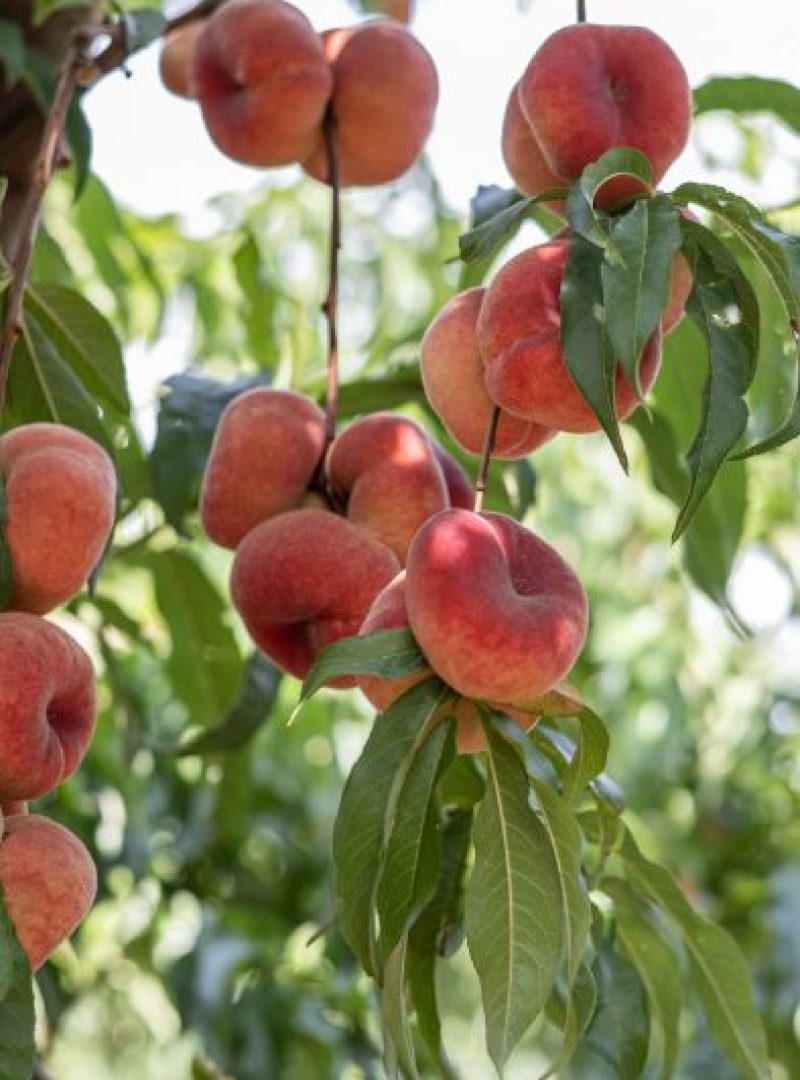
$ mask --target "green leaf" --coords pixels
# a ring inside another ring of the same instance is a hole
[[[542,1009],[552,991],[562,954],[562,924],[558,871],[549,834],[529,804],[529,778],[516,750],[489,721],[485,726],[488,748],[486,794],[477,812],[474,831],[475,863],[466,891],[466,925],[468,946],[480,981],[490,1055],[499,1073],[522,1035]]]
[[[229,605],[193,558],[179,549],[135,555],[132,561],[147,568],[153,576],[157,604],[170,633],[170,650],[166,663],[174,693],[185,705],[194,724],[210,725],[230,707],[240,681],[242,666],[236,639],[227,622]]]
[[[745,322],[737,321],[736,311],[743,314],[739,296],[732,286],[726,271],[707,254],[707,249],[698,252],[692,262],[695,284],[687,305],[687,311],[705,339],[708,357],[708,374],[704,388],[700,423],[687,457],[691,481],[685,501],[679,513],[673,534],[673,541],[683,533],[723,464],[746,429],[748,412],[744,397],[753,375],[755,354],[755,346]]]
[[[75,7],[85,7],[85,0],[34,0],[33,7],[33,23],[34,27],[38,27],[57,11],[63,10]]]
[[[568,988],[572,986],[580,966],[589,937],[592,918],[588,893],[581,873],[582,853],[582,832],[568,804],[545,784],[533,780],[533,787],[542,812],[541,820],[549,837],[556,865],[557,892],[562,911],[562,928]]]
[[[796,133],[800,135],[800,90],[797,86],[782,80],[752,76],[712,77],[693,91],[695,115],[717,110],[731,111],[743,115],[765,112],[772,113]]]
[[[143,49],[153,42],[158,40],[162,37],[167,24],[167,20],[162,12],[151,9],[144,8],[123,12],[122,19],[124,26],[126,55],[130,56],[134,53]]]
[[[565,1000],[562,989],[557,985],[546,1009],[548,1018],[562,1029],[563,1035],[562,1047],[557,1058],[539,1080],[547,1080],[552,1076],[559,1076],[571,1060],[595,1014],[597,1003],[597,987],[591,971],[585,964],[581,964],[572,987]]]
[[[274,326],[277,291],[267,277],[258,245],[252,233],[247,232],[233,257],[233,265],[244,302],[241,316],[245,327],[249,352],[260,366],[274,368],[279,363],[280,357]]]
[[[0,888],[0,1080],[30,1080],[33,1068],[34,1048],[34,1008],[31,970],[24,952],[15,934],[3,900]]]
[[[318,656],[303,683],[300,700],[301,704],[332,679],[345,675],[373,675],[388,678],[401,678],[430,671],[428,665],[410,629],[381,630],[367,636],[356,636],[340,639],[325,647]]]
[[[179,533],[184,531],[185,516],[195,507],[202,475],[220,415],[227,404],[242,392],[267,383],[265,377],[243,377],[226,384],[191,372],[165,379],[159,406],[156,437],[150,459],[155,494],[164,511],[166,519]]]
[[[681,246],[680,214],[664,196],[657,196],[652,199],[637,201],[630,210],[613,221],[610,234],[616,255],[612,258],[608,250],[601,266],[603,302],[611,351],[629,382],[635,386],[640,399],[642,395],[638,367],[644,345],[657,328],[668,299],[670,269],[674,255]]]
[[[3,69],[4,77],[4,90],[10,91],[23,74],[25,68],[26,56],[25,42],[23,32],[18,23],[0,17],[0,65]]]
[[[406,990],[406,969],[407,941],[404,936],[396,945],[387,958],[384,971],[384,980],[380,995],[380,1004],[384,1030],[391,1042],[391,1047],[405,1075],[410,1080],[420,1080],[416,1064]],[[387,1073],[391,1076],[391,1071],[387,1068]]]
[[[692,978],[700,996],[715,1040],[729,1055],[748,1080],[769,1080],[770,1070],[765,1033],[756,1009],[747,965],[734,940],[724,931],[695,912],[669,872],[663,867],[644,858],[630,833],[626,830],[621,850],[631,885],[669,917],[680,933],[691,964]]]
[[[222,720],[207,730],[201,731],[174,747],[159,748],[160,752],[176,757],[183,757],[197,754],[201,755],[238,750],[245,746],[272,714],[277,698],[282,676],[279,670],[261,652],[253,652],[245,665],[244,674],[236,697]]]
[[[535,216],[533,212],[541,203],[565,197],[565,189],[552,189],[533,197],[527,197],[514,190],[495,187],[480,187],[471,204],[472,227],[468,232],[459,237],[459,257],[469,268],[470,280],[460,282],[461,287],[482,279],[491,264],[505,245],[511,241],[525,221]]]
[[[597,988],[597,1010],[587,1031],[584,1045],[606,1064],[614,1069],[619,1080],[634,1080],[641,1076],[647,1061],[649,1041],[649,1020],[645,992],[635,968],[607,944],[602,948],[595,965],[594,972]],[[594,1070],[597,1064],[595,1058],[594,1067],[587,1074],[596,1075]],[[587,1075],[580,1068],[577,1075]]]
[[[429,733],[431,721],[448,692],[439,680],[431,678],[413,687],[377,718],[363,751],[346,781],[333,833],[334,889],[339,929],[367,972],[374,975],[379,971],[375,951],[375,893],[381,873],[385,839],[391,829],[397,800],[417,750]]]
[[[127,415],[131,408],[121,347],[113,329],[104,316],[79,293],[59,285],[40,284],[27,286],[26,304],[59,352],[90,392],[98,399]]]
[[[646,991],[649,1004],[650,1026],[650,1055],[660,1062],[659,1080],[669,1080],[673,1075],[680,1042],[679,1024],[683,997],[683,980],[677,957],[662,932],[653,922],[626,882],[618,878],[605,878],[601,884],[602,890],[614,900],[617,940],[621,945],[624,954],[637,971]]]
[[[627,458],[620,434],[614,403],[614,375],[615,363],[606,334],[601,277],[603,250],[579,235],[571,240],[561,287],[561,343],[566,366],[574,382],[596,416],[612,445],[623,468],[627,472]]]
[[[339,402],[339,415],[343,420],[381,410],[391,409],[410,404],[416,404],[427,408],[427,401],[423,389],[417,361],[413,363],[398,365],[380,377],[363,377],[347,382],[340,387]]]
[[[64,131],[68,142],[74,174],[74,196],[76,200],[82,193],[88,180],[93,144],[93,137],[91,129],[82,108],[82,95],[76,94],[71,100],[67,113]]]
[[[393,819],[385,844],[384,864],[376,895],[376,904],[380,927],[380,945],[383,955],[391,952],[435,891],[439,872],[436,805],[433,796],[435,783],[441,771],[454,757],[453,721],[440,723],[425,741],[415,756],[397,798]]]
[[[25,329],[16,346],[9,371],[7,405],[4,425],[11,427],[35,421],[42,421],[62,423],[82,431],[113,453],[113,449],[106,430],[101,421],[97,405],[73,370],[62,360],[55,346],[30,312],[25,320]]]
[[[684,566],[696,585],[727,613],[736,618],[727,596],[727,586],[744,529],[746,505],[747,474],[745,469],[723,468],[682,536]],[[640,410],[629,420],[644,442],[655,487],[678,507],[683,504],[689,487],[689,471],[679,453],[676,438],[671,424],[658,408],[650,408],[647,414]],[[676,357],[675,362],[691,362],[692,357]],[[664,362],[671,366],[673,357]]]
[[[608,732],[602,719],[590,709],[583,707],[579,714],[579,733],[576,747],[563,778],[563,796],[568,803],[573,803],[586,786],[601,774],[606,767],[609,745]]]
[[[610,179],[621,176],[631,176],[640,180],[646,191],[650,189],[651,174],[650,163],[644,154],[634,148],[622,147],[607,151],[596,161],[585,168],[578,182],[570,189],[567,201],[567,216],[570,226],[576,233],[595,245],[614,253],[614,243],[609,234],[609,216],[594,207],[594,200],[601,187]]]

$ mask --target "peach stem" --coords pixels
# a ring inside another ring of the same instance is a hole
[[[576,20],[579,24],[587,21],[586,3],[585,0],[577,0],[577,15]]]
[[[333,442],[336,432],[338,405],[338,335],[337,320],[339,260],[341,241],[339,166],[334,115],[329,106],[323,122],[323,132],[327,162],[327,170],[331,191],[331,216],[329,250],[329,276],[328,291],[322,306],[328,325],[328,372],[325,409],[326,415],[326,443]]]
[[[475,493],[474,512],[479,513],[482,508],[484,495],[487,487],[488,479],[488,473],[495,442],[500,415],[500,407],[495,405],[492,410],[485,437],[475,487]]]

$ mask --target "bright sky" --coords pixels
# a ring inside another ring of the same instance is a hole
[[[441,79],[441,96],[436,125],[427,149],[446,195],[456,208],[465,210],[471,194],[480,183],[510,184],[498,149],[501,121],[508,92],[542,39],[575,16],[575,0],[423,0],[417,0],[417,13],[412,28],[434,57]],[[180,100],[164,91],[157,77],[157,45],[133,60],[131,81],[119,74],[106,78],[86,101],[95,137],[94,167],[120,200],[143,213],[198,209],[206,199],[224,191],[249,189],[260,182],[259,173],[225,160],[206,136],[197,106]],[[800,27],[797,0],[683,0],[647,4],[640,0],[588,0],[588,14],[605,23],[644,23],[664,37],[682,59],[693,86],[714,74],[749,73],[795,81],[800,78],[797,44]],[[296,0],[319,30],[356,21],[353,8],[342,0]],[[770,170],[770,196],[776,203],[796,195],[798,182],[794,168],[777,162]],[[700,174],[696,153],[689,149],[667,177],[667,184]],[[747,194],[738,176],[737,188]]]

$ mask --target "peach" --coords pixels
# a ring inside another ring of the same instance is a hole
[[[334,81],[331,107],[335,128],[340,184],[344,186],[369,186],[387,183],[403,175],[415,162],[432,127],[438,96],[438,78],[432,59],[424,48],[404,27],[388,18],[367,22],[355,28],[330,32],[325,35],[325,51],[332,68]],[[319,180],[328,180],[327,154],[324,139],[320,138],[315,149],[303,163],[303,169]]]
[[[97,884],[96,871],[90,855],[80,840],[66,828],[38,815],[7,816],[0,846],[0,884],[9,916],[33,971],[39,969],[53,951],[71,935],[89,911],[95,897]]]
[[[576,575],[558,553],[536,535],[506,516],[492,513],[481,515],[461,510],[447,510],[425,522],[412,543],[407,562],[406,599],[409,625],[432,669],[462,696],[507,704],[525,710],[554,687],[573,666],[585,639],[588,615],[586,595]]]
[[[406,571],[395,578],[378,594],[359,631],[361,637],[382,630],[408,628],[409,624],[405,598]],[[452,708],[443,711],[443,717],[452,714],[456,720],[456,747],[458,753],[472,753],[485,749],[485,741],[478,709],[473,701],[460,697]],[[402,678],[392,679],[369,676],[359,676],[357,681],[361,690],[378,711],[385,711],[405,691],[432,673],[430,669],[426,672]],[[536,723],[537,716],[502,705],[491,705],[492,708],[510,717],[526,732]]]
[[[175,95],[192,100],[197,98],[194,72],[196,43],[200,34],[204,28],[206,20],[198,19],[173,29],[166,34],[163,39],[159,61],[159,72],[163,85]]]
[[[478,287],[459,293],[448,302],[428,328],[422,340],[420,362],[424,390],[433,408],[453,439],[466,450],[474,454],[481,454],[494,404],[487,392],[484,381],[484,364],[478,342],[477,331],[478,319],[486,290]],[[512,459],[524,457],[553,436],[554,432],[530,420],[512,415],[504,410],[501,415],[496,434],[494,456],[501,459]]]
[[[449,506],[466,509],[472,509],[475,498],[475,492],[472,484],[466,473],[457,460],[432,439],[431,440],[435,455],[442,471],[448,494]]]
[[[200,499],[200,520],[208,536],[221,546],[234,549],[252,528],[275,515],[300,506],[320,461],[325,446],[325,415],[314,402],[298,393],[267,388],[257,388],[239,395],[224,410],[217,427],[202,484]]]
[[[96,714],[95,685],[91,660],[84,650],[60,628],[28,613],[1,613],[0,619],[0,801],[25,800],[43,795],[71,776],[84,756],[94,729]]]
[[[450,505],[446,481],[431,441],[425,432],[409,418],[388,413],[376,413],[354,422],[338,436],[331,447],[327,462],[328,481],[334,497],[346,505],[348,520],[368,532],[389,547],[402,563],[405,559],[408,546],[421,524],[432,515]]]
[[[11,430],[0,438],[0,472],[5,477],[7,510],[6,537],[11,554],[13,593],[8,608],[43,614],[76,595],[100,560],[115,520],[116,476],[110,457],[98,444],[80,432],[58,424],[34,423]]]
[[[673,258],[670,268],[668,301],[661,317],[661,328],[664,335],[670,332],[681,320],[685,313],[685,306],[693,287],[694,281],[691,269],[686,259],[682,253],[678,252]]]
[[[241,542],[231,568],[231,597],[256,645],[282,669],[302,679],[321,649],[331,642],[357,632],[375,596],[401,568],[392,550],[342,517],[322,510],[304,509],[284,513],[254,528]],[[355,685],[352,679],[344,679],[335,685]]]
[[[510,93],[504,114],[501,139],[501,145],[504,161],[517,189],[524,194],[537,195],[551,188],[564,187],[566,182],[554,173],[546,161],[519,103],[519,84],[515,84]],[[558,210],[563,208],[563,203],[557,203]]]
[[[511,259],[498,273],[487,291],[480,309],[477,330],[479,346],[485,364],[484,379],[489,397],[510,413],[553,429],[569,432],[587,432],[599,429],[599,422],[569,374],[561,348],[560,288],[569,248],[569,239],[560,237],[529,249]],[[641,361],[640,375],[643,391],[647,391],[655,379],[661,362],[661,334],[657,331],[646,344]],[[638,401],[635,390],[616,367],[615,404],[617,414],[622,420],[636,408]]]
[[[283,0],[229,0],[213,12],[197,41],[195,57],[195,85],[204,121],[212,139],[225,154],[246,165],[275,166],[302,161],[313,151],[332,90],[332,76],[319,38],[305,14]]]
[[[614,147],[635,147],[649,159],[654,188],[687,143],[692,103],[690,86],[682,64],[666,42],[647,28],[631,26],[606,26],[582,23],[563,27],[546,40],[531,59],[519,82],[519,103],[548,168],[569,183],[577,179],[586,166]],[[641,190],[639,181],[621,176],[604,185],[596,202],[606,209]]]

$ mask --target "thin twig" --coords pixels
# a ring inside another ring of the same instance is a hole
[[[479,513],[482,508],[484,496],[487,488],[489,467],[491,462],[501,410],[496,404],[493,408],[487,428],[475,487],[475,493],[474,512]]]
[[[78,72],[85,63],[84,53],[89,25],[76,31],[57,80],[54,96],[47,114],[32,177],[20,215],[21,222],[15,242],[8,255],[13,275],[6,304],[5,315],[0,333],[0,416],[4,406],[9,370],[15,345],[23,329],[22,321],[25,290],[39,221],[43,196],[56,166],[59,148],[70,103],[76,90]]]
[[[577,0],[577,22],[582,23],[587,21],[586,0]]]
[[[341,245],[340,180],[336,127],[333,112],[329,106],[323,124],[323,135],[326,155],[327,175],[331,190],[331,213],[329,243],[329,268],[328,289],[322,308],[328,327],[328,363],[325,411],[326,415],[326,446],[335,438],[338,414],[338,301],[339,277],[339,253]]]

